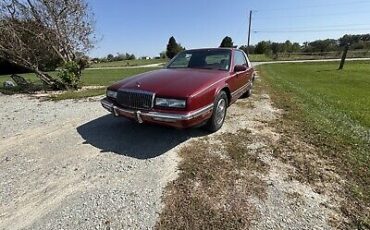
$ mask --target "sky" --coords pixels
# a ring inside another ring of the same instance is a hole
[[[252,10],[252,22],[251,45],[263,40],[282,42],[288,40],[301,43],[319,39],[338,38],[346,34],[359,34],[370,33],[370,0],[269,0],[187,0],[183,1],[177,0],[87,0],[95,16],[97,41],[96,47],[88,54],[93,57],[102,57],[108,54],[127,53],[134,53],[137,57],[144,56],[158,56],[160,52],[164,51],[170,37],[174,36],[177,42],[187,49],[207,47],[218,47],[224,37],[229,35],[233,40],[235,45],[239,46],[247,43],[249,11]]]

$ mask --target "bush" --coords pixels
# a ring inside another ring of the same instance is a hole
[[[66,86],[68,88],[73,89],[77,89],[80,87],[81,69],[78,63],[73,61],[69,61],[71,62],[67,62],[63,65],[62,69],[59,70],[58,75],[58,76]]]

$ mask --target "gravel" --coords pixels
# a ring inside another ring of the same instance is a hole
[[[100,106],[98,98],[77,101],[69,100],[57,102],[41,101],[24,96],[12,96],[0,95],[0,120],[1,124],[0,157],[0,229],[147,229],[153,226],[161,209],[161,195],[166,184],[175,178],[178,159],[175,151],[192,135],[191,131],[181,132],[177,130],[151,126],[140,126],[124,119],[117,119],[110,115]]]

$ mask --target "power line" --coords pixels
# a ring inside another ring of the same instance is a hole
[[[301,9],[303,10],[309,8],[318,8],[332,6],[338,6],[338,3],[329,3],[329,4],[311,5],[292,7],[272,9],[266,9],[256,10],[256,12],[264,11],[262,12],[271,11],[275,11],[292,10],[297,10]],[[353,4],[370,3],[369,1],[361,0],[363,1],[353,1],[348,4],[354,5]]]
[[[326,29],[314,30],[316,29],[308,30],[310,29],[304,30],[306,29],[302,30],[260,30],[258,31],[254,30],[253,33],[294,33],[311,32],[318,32],[335,31],[347,31],[345,32],[354,31],[370,30],[370,28],[368,27],[366,28],[352,28],[334,29]]]
[[[369,26],[369,24],[343,24],[339,25],[331,25],[321,26],[317,26],[305,27],[307,26],[299,27],[293,27],[273,28],[268,28],[260,29],[264,31],[265,30],[269,31],[270,30],[277,30],[275,29],[284,30],[294,30],[309,29],[326,28],[326,29],[337,28],[345,28],[352,27],[365,26]]]
[[[289,15],[277,16],[268,16],[258,17],[258,13],[257,16],[257,18],[264,19],[268,19],[272,18],[276,20],[280,18],[297,18],[314,17],[330,16],[341,15],[345,15],[362,14],[369,14],[369,11],[355,11],[351,12],[345,11],[347,12],[328,13],[322,14],[313,14],[299,15],[295,15],[287,16]],[[256,18],[256,15],[255,16]]]

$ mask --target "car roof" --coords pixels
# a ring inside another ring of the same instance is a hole
[[[196,51],[200,50],[198,51],[203,50],[240,50],[236,48],[230,48],[226,47],[218,48],[212,47],[214,48],[205,48],[189,49],[184,51]]]

